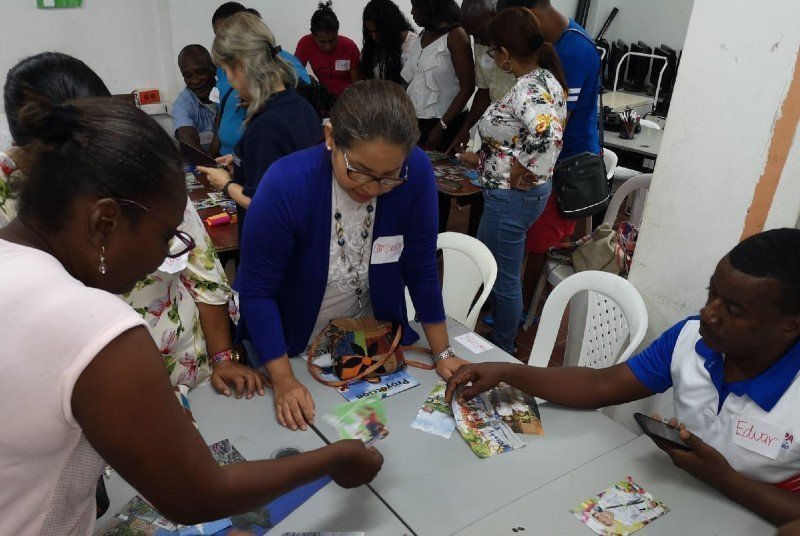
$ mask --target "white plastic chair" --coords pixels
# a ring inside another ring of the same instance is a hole
[[[607,172],[607,177],[609,180],[613,179],[618,163],[618,155],[610,149],[604,148],[603,151],[603,158],[604,162]]]
[[[640,124],[642,128],[648,128],[657,130],[661,130],[661,128],[659,124],[651,120],[644,119],[640,119]]]
[[[637,227],[641,224],[643,209],[646,199],[646,192],[649,188],[653,174],[639,174],[623,183],[612,197],[607,208],[603,222],[609,224],[613,227],[616,217],[622,204],[628,196],[635,192],[639,192],[632,207],[630,221]],[[555,287],[567,278],[575,274],[574,266],[562,264],[552,259],[548,259],[540,274],[528,312],[524,326],[526,330],[532,325],[535,319],[535,313],[539,306],[546,282],[548,282]]]
[[[578,355],[574,362],[567,362],[567,355],[564,365],[588,366],[594,368],[604,368],[625,360],[630,357],[645,337],[648,324],[647,311],[642,297],[632,284],[623,278],[606,272],[594,271],[584,271],[571,276],[555,288],[546,301],[539,323],[538,329],[529,358],[528,365],[546,367],[549,363],[566,306],[574,296],[582,292],[588,292],[589,300],[584,322],[577,322],[584,327],[582,341]],[[573,329],[572,314],[569,329]]]
[[[443,232],[438,235],[437,248],[442,251],[443,257],[444,275],[442,287],[442,294],[446,314],[464,325],[471,330],[475,327],[481,308],[488,298],[497,276],[497,264],[490,250],[481,241],[465,234],[454,232]],[[406,287],[406,303],[409,321],[415,318],[415,309]],[[482,290],[476,302],[475,298],[482,285]]]

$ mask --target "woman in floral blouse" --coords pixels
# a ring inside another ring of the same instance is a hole
[[[233,395],[229,385],[234,383],[236,395],[250,397],[257,392],[264,395],[263,377],[253,369],[232,361],[229,307],[233,293],[201,220],[191,202],[187,202],[183,223],[178,228],[183,237],[190,237],[195,247],[177,258],[167,258],[158,271],[138,282],[133,290],[121,297],[148,321],[149,330],[161,352],[172,383],[177,391],[182,385],[186,391],[210,378],[214,388],[227,396]],[[25,181],[25,146],[33,141],[19,124],[16,113],[23,105],[28,86],[56,103],[83,97],[110,96],[110,92],[100,78],[81,61],[64,54],[47,52],[24,59],[9,71],[4,89],[4,102],[14,146],[6,153],[0,152],[0,228],[16,217],[12,192],[15,181]],[[173,239],[171,249],[176,252],[187,247],[186,243]]]
[[[520,276],[526,232],[541,213],[550,194],[553,168],[561,149],[563,129],[566,119],[566,84],[560,62],[552,45],[545,42],[536,16],[525,8],[512,8],[500,12],[490,25],[489,34],[492,46],[487,52],[501,70],[515,75],[517,82],[508,94],[488,108],[478,124],[482,145],[479,152],[459,155],[464,162],[478,167],[484,194],[485,208],[477,236],[492,252],[498,264],[498,275],[491,298],[494,321],[494,340],[499,347],[513,355],[515,348],[515,339],[523,307]]]

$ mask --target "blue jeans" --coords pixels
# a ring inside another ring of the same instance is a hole
[[[490,297],[490,301],[494,318],[494,342],[501,349],[513,355],[516,336],[523,306],[522,299],[521,269],[524,257],[526,234],[529,227],[536,221],[543,211],[551,191],[551,181],[525,192],[520,190],[488,189],[484,191],[484,211],[478,231],[478,238],[487,246],[494,256],[498,266],[498,276]]]

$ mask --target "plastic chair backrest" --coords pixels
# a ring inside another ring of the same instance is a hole
[[[618,163],[618,155],[610,149],[603,148],[603,158],[607,173],[607,177],[609,180],[613,179]]]
[[[583,341],[576,365],[602,368],[625,360],[634,352],[646,334],[648,318],[644,302],[637,290],[625,279],[610,273],[597,271],[583,271],[569,277],[554,288],[545,303],[529,359],[528,365],[546,367],[550,360],[566,306],[575,295],[585,291],[589,292],[589,303],[585,325]]]
[[[474,328],[483,305],[488,298],[497,276],[497,264],[490,250],[480,241],[465,234],[454,232],[446,232],[438,234],[437,249],[442,250],[444,271],[442,293],[446,314],[464,325],[471,330]],[[413,319],[416,313],[407,288],[406,290],[406,302],[409,319]],[[476,301],[476,296],[482,285],[483,288]]]
[[[624,182],[617,190],[612,197],[607,208],[603,223],[608,223],[613,227],[617,215],[623,202],[634,191],[643,189],[648,191],[652,178],[652,174],[639,174]],[[641,210],[637,210],[637,218],[632,218],[631,222],[638,227],[641,222]],[[642,198],[641,206],[645,197]],[[638,221],[633,221],[633,219],[638,219]]]

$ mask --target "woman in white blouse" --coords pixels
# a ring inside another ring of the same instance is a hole
[[[525,8],[511,8],[499,13],[488,28],[491,46],[487,52],[501,70],[515,75],[517,81],[510,92],[487,109],[478,124],[482,145],[479,152],[459,155],[464,162],[478,167],[484,194],[485,207],[477,236],[492,252],[498,264],[498,277],[492,292],[491,301],[495,320],[494,341],[503,350],[514,354],[517,329],[522,310],[520,271],[524,255],[524,243],[527,230],[540,215],[550,194],[553,168],[561,149],[563,130],[566,119],[566,82],[560,62],[552,45],[545,42],[536,16]]]
[[[469,36],[460,25],[460,9],[454,0],[413,0],[411,13],[415,23],[424,29],[412,46],[409,56],[401,74],[404,80],[408,83],[407,92],[415,106],[420,130],[420,145],[430,150],[443,151],[449,146],[461,128],[466,118],[465,108],[474,90],[475,80],[473,59]],[[451,198],[439,192],[439,232],[446,230]]]

